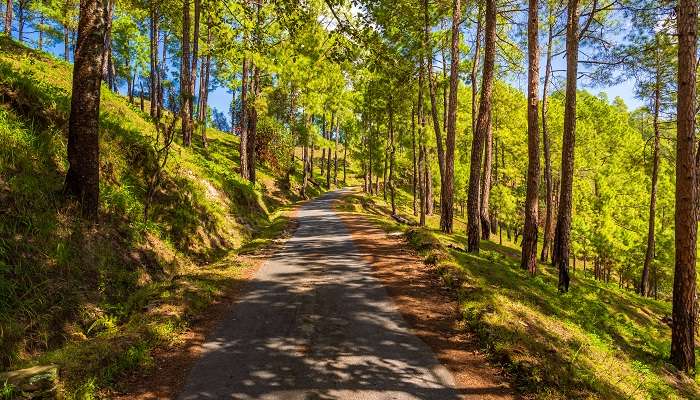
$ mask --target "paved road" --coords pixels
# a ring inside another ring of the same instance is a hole
[[[458,399],[452,376],[435,358],[430,349],[410,332],[384,288],[372,274],[371,267],[363,260],[343,223],[332,210],[331,201],[340,194],[335,192],[306,204],[299,212],[300,227],[276,255],[264,263],[251,283],[251,288],[233,309],[230,315],[206,342],[204,354],[192,370],[179,399],[362,399]]]

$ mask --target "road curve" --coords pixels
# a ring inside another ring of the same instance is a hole
[[[345,226],[332,209],[332,202],[342,191],[337,191],[303,205],[298,213],[299,227],[286,244],[259,269],[249,288],[228,316],[204,344],[204,354],[195,364],[178,398],[182,400],[201,399],[360,399],[364,400],[395,399],[459,399],[452,376],[437,360],[428,346],[411,333],[385,289],[373,275],[371,267],[362,258]]]

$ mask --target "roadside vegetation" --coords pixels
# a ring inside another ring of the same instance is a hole
[[[61,390],[68,398],[89,398],[115,384],[130,371],[153,368],[152,349],[177,344],[193,318],[242,281],[244,273],[253,267],[238,256],[239,252],[253,253],[280,236],[289,226],[289,209],[298,198],[301,166],[286,185],[284,171],[258,167],[258,183],[253,184],[237,175],[237,138],[231,134],[208,128],[208,147],[195,140],[189,149],[174,143],[148,218],[143,217],[148,181],[155,167],[155,128],[147,114],[121,96],[107,90],[102,91],[101,122],[101,213],[98,225],[81,219],[76,202],[65,199],[61,192],[67,167],[65,127],[68,117],[71,82],[71,65],[47,54],[23,47],[3,37],[0,41],[0,246],[0,364],[5,369],[17,369],[39,364],[58,364]],[[307,187],[309,197],[320,194],[319,187]]]
[[[678,373],[668,361],[671,333],[668,323],[671,313],[671,303],[640,296],[619,286],[618,282],[607,283],[594,279],[590,265],[584,272],[580,260],[576,271],[572,271],[572,290],[562,295],[557,290],[557,269],[551,265],[540,263],[538,276],[534,277],[520,267],[520,245],[505,237],[500,245],[497,234],[481,242],[482,250],[476,255],[465,251],[465,220],[457,217],[454,234],[448,235],[439,232],[439,215],[429,216],[425,227],[401,224],[391,217],[391,205],[377,197],[358,193],[346,196],[338,206],[341,210],[363,214],[389,232],[403,231],[407,244],[421,253],[427,267],[431,269],[459,300],[460,313],[465,329],[478,337],[480,343],[494,361],[499,362],[514,380],[516,388],[525,395],[545,399],[593,398],[598,399],[700,399],[700,384]],[[410,194],[400,190],[397,194],[399,214],[415,224],[411,213]]]

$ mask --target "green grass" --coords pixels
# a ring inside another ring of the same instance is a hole
[[[667,361],[670,347],[670,328],[660,321],[665,316],[670,316],[671,308],[669,303],[641,297],[612,283],[597,282],[590,275],[579,270],[574,273],[570,293],[558,294],[556,270],[552,266],[540,264],[538,276],[533,277],[519,267],[520,248],[508,241],[501,245],[491,241],[482,241],[479,255],[460,251],[465,247],[464,220],[457,219],[455,234],[445,235],[438,231],[438,216],[428,217],[428,228],[400,228],[406,230],[407,241],[424,255],[426,264],[434,265],[444,284],[452,288],[458,298],[465,326],[475,333],[490,356],[505,367],[521,392],[537,399],[700,399],[700,388],[695,381],[676,372]],[[394,220],[388,217],[389,208],[383,200],[362,195],[348,196],[342,206],[346,210],[364,213],[387,230],[399,229]],[[409,194],[401,192],[398,197],[401,211],[406,217],[411,215]]]
[[[258,183],[253,185],[238,176],[237,137],[208,129],[209,145],[206,149],[198,139],[190,149],[175,144],[148,221],[143,217],[147,178],[153,172],[155,131],[149,117],[123,98],[103,87],[100,112],[101,196],[100,224],[91,225],[79,218],[76,203],[60,195],[67,167],[66,156],[66,136],[71,84],[72,65],[0,37],[0,235],[0,370],[20,368],[42,363],[58,363],[62,393],[66,398],[92,398],[119,384],[120,379],[134,370],[153,367],[152,349],[176,344],[192,318],[242,280],[246,268],[237,257],[237,249],[259,249],[284,231],[290,206],[297,198],[300,176],[292,176],[291,190],[282,189],[279,175],[263,166],[258,169]],[[1,389],[5,397],[10,387]]]

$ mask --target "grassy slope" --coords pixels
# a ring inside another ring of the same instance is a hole
[[[556,289],[557,272],[549,265],[540,265],[540,273],[534,278],[519,268],[520,251],[518,246],[507,241],[500,245],[492,241],[482,241],[482,251],[477,256],[450,247],[465,248],[464,221],[458,217],[454,235],[445,235],[439,232],[439,214],[428,218],[429,229],[408,230],[409,242],[425,255],[426,263],[435,265],[445,284],[452,286],[459,297],[464,321],[478,336],[493,358],[501,362],[514,377],[520,390],[536,398],[551,399],[663,399],[700,398],[700,387],[696,382],[673,373],[673,367],[666,363],[670,346],[670,329],[660,320],[671,313],[671,304],[641,297],[616,285],[599,282],[579,270],[575,272],[570,293],[561,296]],[[345,209],[366,213],[388,230],[404,229],[388,218],[389,208],[381,199],[359,195],[348,198],[344,205]],[[397,195],[401,215],[412,216],[410,195],[402,191]]]
[[[297,198],[280,189],[274,172],[260,168],[259,183],[254,186],[237,177],[237,140],[231,135],[208,130],[210,146],[205,150],[197,143],[189,150],[176,144],[149,221],[143,219],[145,180],[153,166],[154,129],[147,115],[120,96],[103,89],[101,105],[101,222],[94,227],[77,218],[76,204],[63,198],[60,193],[66,170],[66,130],[71,88],[71,65],[44,54],[28,49],[0,37],[0,262],[0,369],[14,369],[38,363],[59,363],[63,390],[68,397],[89,398],[100,388],[112,385],[131,369],[151,367],[150,351],[156,346],[167,346],[178,340],[191,316],[202,310],[228,287],[238,282],[245,267],[238,262],[235,250],[243,245],[249,252],[279,234],[286,225],[285,209]],[[299,178],[293,177],[294,192]]]

